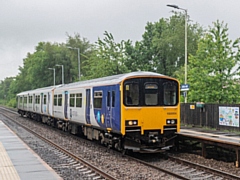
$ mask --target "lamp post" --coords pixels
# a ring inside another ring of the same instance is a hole
[[[61,66],[62,68],[62,84],[64,84],[64,65],[55,64],[57,65],[55,66]]]
[[[54,85],[55,87],[55,68],[47,68],[54,71],[53,72]]]
[[[80,48],[71,47],[67,47],[67,48],[72,49],[76,49],[78,52],[78,66],[79,78],[79,82],[81,77],[80,78],[81,74],[80,76]]]
[[[184,83],[187,84],[187,9],[185,9],[181,8],[176,5],[168,5],[166,6],[182,10],[185,12],[185,79]],[[187,102],[187,91],[185,91],[185,97],[184,95],[185,101],[186,104]]]

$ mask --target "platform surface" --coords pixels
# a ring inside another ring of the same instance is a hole
[[[187,128],[181,127],[181,129],[179,133],[178,134],[185,136],[202,139],[205,140],[209,140],[217,142],[226,143],[224,144],[229,144],[237,146],[240,146],[240,135],[233,133],[224,132],[218,131],[212,131],[199,128]]]
[[[29,147],[12,131],[0,120],[0,180],[58,180],[63,179],[49,166],[33,151]]]

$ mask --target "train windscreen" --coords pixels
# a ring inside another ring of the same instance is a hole
[[[179,86],[177,81],[171,79],[163,78],[135,78],[133,79],[129,79],[124,82],[124,90],[123,94],[124,100],[124,105],[127,106],[176,106],[178,103],[178,96]]]

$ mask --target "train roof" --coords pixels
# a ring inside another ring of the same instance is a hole
[[[134,77],[147,76],[158,77],[160,76],[165,77],[169,77],[158,73],[144,71],[140,71],[138,72],[133,72],[122,74],[115,75],[111,76],[104,77],[90,80],[80,81],[74,83],[66,84],[63,86],[57,88],[57,89],[70,88],[79,87],[90,86],[107,85],[118,84],[124,80],[124,79]]]
[[[60,89],[71,88],[80,87],[93,86],[110,85],[117,84],[121,83],[124,79],[138,77],[167,77],[172,79],[174,79],[170,77],[162,74],[151,72],[143,71],[139,71],[137,72],[133,72],[122,74],[115,75],[111,76],[103,77],[95,79],[90,80],[80,81],[72,83],[61,85],[45,87],[27,91],[22,92],[18,94],[17,95],[17,96],[22,95],[36,93],[40,92],[40,93],[53,90],[54,89]]]
[[[49,91],[50,89],[50,91],[58,87],[62,86],[63,85],[58,85],[56,86],[52,86],[40,88],[26,91],[22,92],[16,95],[19,96],[27,94],[31,94],[32,92],[37,93],[38,92],[42,92]]]

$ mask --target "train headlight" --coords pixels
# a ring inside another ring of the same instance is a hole
[[[176,124],[177,124],[177,119],[167,119],[166,122],[166,124],[173,124],[171,125]]]
[[[126,120],[125,123],[126,126],[134,126],[138,125],[138,120]]]

